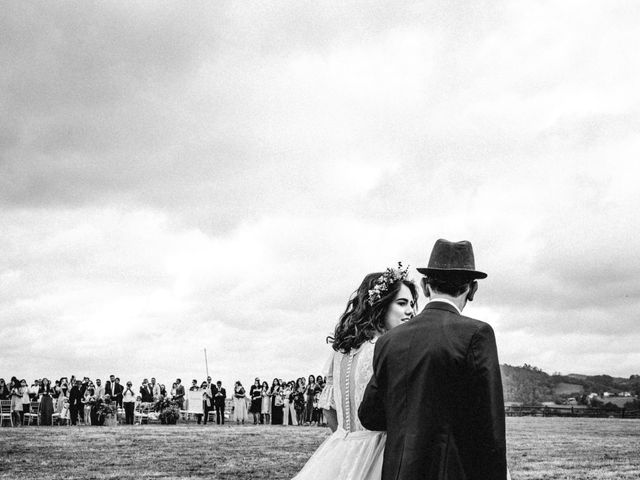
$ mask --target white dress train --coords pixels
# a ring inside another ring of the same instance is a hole
[[[365,343],[348,354],[333,352],[327,375],[327,382],[323,396],[330,400],[330,406],[337,411],[338,428],[330,437],[325,440],[308,461],[300,472],[295,476],[293,480],[379,480],[381,476],[386,433],[366,430],[359,421],[357,412],[367,385],[373,373],[373,357],[375,340]]]

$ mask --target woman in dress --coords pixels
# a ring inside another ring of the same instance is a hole
[[[282,398],[281,385],[279,379],[275,378],[274,377],[270,391],[271,399],[272,423],[274,425],[283,425],[283,409],[284,403]]]
[[[269,385],[266,381],[263,381],[261,389],[261,423],[266,424],[270,424],[271,408],[271,401]]]
[[[248,412],[246,400],[246,394],[245,390],[240,381],[236,381],[235,383],[233,399],[234,411],[234,417],[237,424],[244,424],[247,419],[248,421]]]
[[[304,412],[305,400],[304,396],[305,388],[305,381],[303,377],[299,377],[296,382],[296,388],[293,395],[294,407],[296,413],[296,417],[298,425],[304,425]]]
[[[310,425],[313,419],[313,401],[315,393],[316,384],[314,375],[309,375],[307,385],[305,391],[305,425]]]
[[[0,400],[9,400],[10,398],[10,390],[5,381],[3,378],[0,378]]]
[[[20,389],[20,381],[16,377],[12,377],[9,385],[11,404],[10,406],[13,424],[13,426],[17,426],[22,425],[23,416],[22,405],[22,395]]]
[[[258,423],[262,423],[261,418],[261,410],[262,400],[260,379],[256,377],[254,383],[250,389],[250,393],[251,405],[249,411],[253,415],[254,425],[257,425]]]
[[[298,480],[376,480],[381,478],[386,433],[365,430],[358,419],[357,411],[367,385],[373,373],[373,355],[375,342],[378,336],[412,318],[416,309],[418,294],[415,285],[406,279],[407,269],[388,269],[383,273],[374,273],[367,275],[351,298],[335,329],[334,335],[330,339],[333,349],[323,397],[323,407],[331,407],[331,416],[337,416],[337,429],[316,451],[294,479]]]
[[[53,388],[52,388],[49,380],[45,377],[43,378],[39,389],[40,405],[40,425],[51,426],[52,424],[52,417],[54,409],[53,404]]]

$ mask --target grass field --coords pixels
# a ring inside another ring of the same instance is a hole
[[[0,479],[119,479],[126,478],[149,479],[289,479],[300,469],[310,455],[329,434],[329,430],[315,427],[247,426],[203,426],[182,424],[177,426],[53,427],[0,428]],[[640,420],[543,418],[507,418],[509,463],[514,480],[550,479],[560,480],[640,479]]]

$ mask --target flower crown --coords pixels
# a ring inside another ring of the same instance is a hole
[[[403,280],[407,277],[409,266],[408,266],[403,269],[401,262],[398,262],[398,268],[387,268],[385,272],[381,276],[377,278],[372,289],[368,290],[368,297],[367,301],[372,307],[376,301],[380,300],[383,294],[388,290],[390,286],[399,281]]]

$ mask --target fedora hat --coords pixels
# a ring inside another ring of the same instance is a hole
[[[432,275],[437,274],[452,275],[474,279],[479,279],[486,278],[487,274],[483,272],[475,270],[475,265],[473,249],[470,241],[451,242],[444,239],[438,239],[435,243],[427,267],[417,268],[417,271],[425,275]]]

